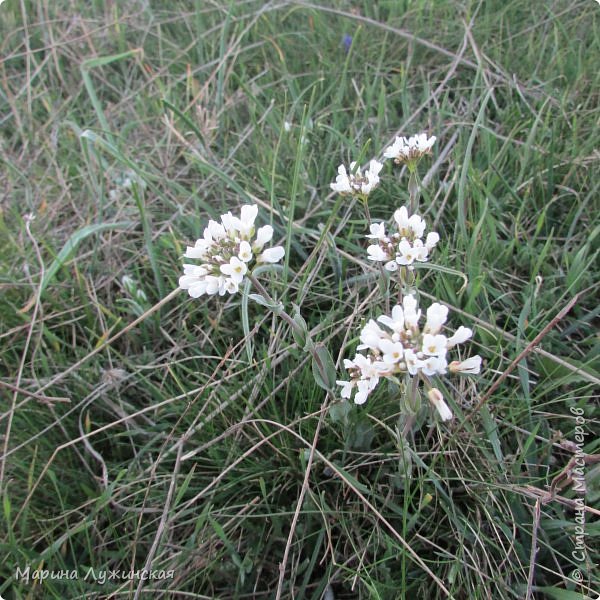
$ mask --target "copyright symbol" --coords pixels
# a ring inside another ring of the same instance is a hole
[[[583,580],[583,576],[581,571],[578,569],[574,569],[571,574],[571,578],[574,580],[578,582],[581,582]]]

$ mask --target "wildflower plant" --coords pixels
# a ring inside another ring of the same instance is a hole
[[[464,360],[450,360],[450,354],[456,346],[469,340],[473,334],[472,329],[461,326],[453,333],[446,331],[448,307],[435,301],[426,309],[425,322],[421,324],[422,310],[419,306],[418,293],[419,280],[412,274],[415,264],[429,262],[432,251],[441,239],[436,231],[426,233],[427,223],[418,213],[419,183],[417,166],[421,159],[430,154],[436,138],[422,133],[411,137],[396,137],[394,143],[385,149],[384,158],[392,160],[395,166],[407,166],[409,173],[409,204],[398,208],[393,214],[393,223],[389,229],[385,222],[371,222],[367,195],[362,195],[369,232],[365,236],[370,243],[366,249],[368,260],[380,265],[383,278],[396,272],[398,287],[398,302],[390,311],[389,304],[391,289],[386,286],[379,286],[385,295],[386,313],[369,320],[360,330],[358,352],[353,359],[343,359],[348,378],[337,380],[341,398],[363,405],[382,380],[388,380],[400,390],[401,415],[411,422],[420,409],[419,384],[426,388],[428,399],[442,421],[452,420],[453,414],[436,384],[436,379],[452,373],[477,375],[481,368],[481,358],[477,355]],[[347,194],[352,185],[345,170],[341,165],[336,182],[330,186],[335,191]]]
[[[410,137],[398,137],[384,152],[384,157],[392,160],[395,165],[407,165],[409,172],[409,204],[395,210],[391,225],[371,220],[368,205],[370,196],[379,185],[384,164],[373,158],[364,170],[354,161],[348,169],[340,164],[336,179],[330,186],[334,192],[361,200],[368,228],[366,250],[368,260],[379,265],[385,311],[363,324],[358,336],[360,341],[355,358],[342,360],[348,379],[338,379],[331,355],[324,345],[314,343],[298,307],[290,314],[259,280],[256,275],[283,259],[285,252],[283,246],[270,246],[274,233],[273,227],[267,224],[257,228],[258,205],[243,205],[237,217],[230,212],[221,215],[219,222],[210,220],[201,237],[185,251],[185,258],[197,262],[184,264],[179,286],[195,298],[205,295],[236,294],[245,281],[258,292],[247,297],[270,310],[288,324],[297,345],[312,356],[313,373],[317,384],[330,393],[358,405],[364,404],[382,380],[388,380],[399,390],[401,413],[410,422],[421,409],[419,387],[423,386],[432,407],[442,421],[452,420],[452,412],[436,384],[436,379],[449,374],[479,374],[482,360],[477,355],[461,360],[452,360],[456,346],[469,340],[474,333],[470,328],[461,326],[453,333],[446,328],[449,309],[439,302],[433,302],[425,309],[419,307],[419,281],[413,272],[416,264],[429,262],[440,237],[436,231],[427,231],[427,222],[418,213],[419,186],[417,165],[424,156],[430,154],[436,139],[423,133]],[[398,302],[390,308],[390,297],[397,292]]]
[[[282,303],[275,300],[257,278],[258,271],[265,265],[278,263],[285,256],[285,250],[282,246],[264,247],[272,240],[274,232],[272,225],[265,225],[256,229],[255,223],[258,215],[258,205],[243,205],[239,217],[233,215],[230,211],[220,216],[220,222],[210,220],[203,233],[203,237],[197,240],[193,246],[188,246],[184,255],[187,259],[197,260],[199,264],[183,264],[184,273],[179,279],[179,288],[187,291],[193,299],[205,295],[231,295],[237,293],[246,278],[259,293],[247,296],[259,304],[268,308],[290,325],[295,341],[306,351],[312,355],[315,380],[323,388],[329,390],[334,387],[335,377],[335,369],[332,358],[324,346],[314,344],[309,335],[306,323],[301,316],[298,307],[294,308],[294,316],[285,311]]]

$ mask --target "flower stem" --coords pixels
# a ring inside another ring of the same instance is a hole
[[[370,229],[372,222],[369,209],[368,206],[368,196],[366,195],[361,194],[359,197],[362,202],[367,222],[367,227]]]
[[[417,171],[416,166],[410,169],[410,174],[408,186],[409,194],[409,211],[411,215],[416,213],[418,209],[419,193],[419,180]]]
[[[380,288],[384,297],[386,313],[390,311],[390,303],[389,292],[387,282],[387,278],[385,270],[382,264],[378,263],[379,268],[381,276],[381,284]],[[368,229],[370,230],[372,223],[370,212],[368,206],[368,195],[361,195],[360,198],[362,202],[367,222]]]
[[[262,296],[270,303],[275,304],[275,301],[269,293],[264,287],[256,278],[253,274],[248,272],[246,275],[253,285]],[[293,319],[285,310],[281,309],[282,310],[277,311],[277,315],[281,317],[286,323],[288,323],[293,330],[298,331],[300,330],[300,327]]]
[[[272,305],[271,309],[275,314],[283,319],[291,327],[293,336],[300,347],[311,355],[314,366],[317,370],[323,383],[316,382],[330,393],[336,376],[330,376],[332,372],[335,372],[335,366],[330,354],[322,344],[313,344],[305,325],[303,328],[294,318],[281,307],[280,308],[269,293],[253,274],[248,272],[246,275],[256,289],[268,303]]]

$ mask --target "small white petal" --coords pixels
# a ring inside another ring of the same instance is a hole
[[[438,233],[436,232],[429,232],[426,238],[425,245],[430,251],[439,241],[440,237]]]
[[[480,374],[482,359],[478,354],[461,362],[453,361],[449,366],[450,371],[455,373],[474,374]]]
[[[191,297],[196,298],[201,296],[206,293],[207,285],[205,281],[198,281],[189,287],[188,292]]]
[[[258,262],[275,263],[279,262],[283,258],[285,254],[285,249],[281,246],[278,246],[264,250],[258,258]]]
[[[426,227],[425,221],[418,215],[414,214],[408,220],[408,224],[409,228],[414,232],[415,237],[420,238],[422,237]]]
[[[369,261],[370,260],[381,262],[385,261],[389,259],[389,257],[385,251],[378,244],[375,244],[368,246],[367,251]]]
[[[266,225],[257,229],[256,238],[254,245],[258,250],[261,250],[263,246],[271,240],[274,232],[273,228],[269,225]]]
[[[336,381],[336,384],[341,386],[342,388],[340,394],[341,397],[345,399],[349,399],[351,396],[352,390],[354,386],[354,383],[350,381]]]
[[[238,255],[239,259],[246,263],[253,259],[253,255],[252,249],[250,245],[247,241],[243,240],[240,244]]]
[[[444,335],[439,334],[435,335],[429,334],[428,333],[423,336],[422,347],[422,352],[427,355],[434,356],[445,355],[446,351],[447,339]]]
[[[442,421],[447,421],[452,420],[453,416],[452,412],[444,400],[442,394],[437,388],[433,388],[428,391],[428,396],[430,400],[438,412]]]
[[[248,226],[252,226],[255,220],[258,213],[258,207],[255,203],[255,205],[246,205],[242,206],[240,220],[243,225]]]
[[[426,322],[423,331],[426,333],[434,334],[438,333],[443,325],[446,321],[448,313],[448,308],[440,303],[433,303],[428,308]]]
[[[368,238],[372,238],[382,240],[385,238],[385,223],[373,223],[370,227],[370,234],[365,235]]]
[[[238,292],[239,288],[239,283],[230,277],[229,279],[226,279],[225,284],[225,288],[228,293],[231,294]]]
[[[448,340],[448,347],[451,347],[457,344],[462,343],[466,341],[471,338],[473,333],[471,329],[463,326],[460,326],[456,332]]]
[[[409,228],[408,211],[406,206],[403,206],[394,212],[394,219],[396,222],[399,230],[405,229]]]
[[[377,161],[377,160],[374,159],[370,161],[368,173],[370,173],[377,176],[383,167],[383,163]]]

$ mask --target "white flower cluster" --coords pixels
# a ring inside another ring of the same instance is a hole
[[[415,261],[424,262],[428,260],[429,253],[439,241],[440,237],[436,232],[429,232],[424,242],[422,238],[426,228],[426,222],[418,215],[414,214],[409,217],[407,207],[404,206],[394,212],[394,219],[397,226],[397,232],[386,235],[384,223],[375,223],[370,226],[370,233],[365,236],[377,242],[368,246],[367,251],[369,260],[385,263],[385,268],[389,271],[396,271],[399,266],[407,266],[410,270]]]
[[[465,342],[472,336],[472,330],[462,326],[450,337],[440,333],[447,319],[448,308],[438,303],[434,303],[426,310],[426,320],[422,329],[418,326],[423,312],[418,308],[416,298],[410,294],[403,298],[403,304],[394,307],[390,316],[382,315],[375,320],[371,319],[361,331],[359,350],[368,350],[367,355],[357,354],[353,360],[344,359],[344,365],[350,376],[350,381],[338,381],[342,398],[350,399],[355,388],[354,403],[359,404],[364,403],[381,378],[394,378],[398,375],[408,373],[412,376],[425,376],[444,375],[449,371],[453,373],[479,374],[482,359],[477,355],[460,362],[455,360],[449,364],[446,357],[447,351],[457,344]],[[430,399],[445,421],[450,410],[437,391],[430,393]]]
[[[429,138],[426,133],[421,133],[408,138],[397,136],[393,144],[384,151],[384,157],[391,159],[398,164],[406,162],[413,162],[419,159],[423,156],[430,153],[436,139],[435,135]]]
[[[366,196],[378,186],[380,180],[379,174],[384,164],[372,158],[368,168],[363,173],[360,167],[356,167],[356,162],[351,162],[349,173],[343,164],[338,167],[338,174],[335,182],[330,184],[332,190],[339,193]],[[431,149],[436,140],[435,135],[429,138],[425,132],[409,137],[396,137],[394,143],[384,151],[384,158],[390,158],[399,164],[404,162],[415,163],[423,156],[431,153]]]
[[[332,190],[342,194],[361,194],[367,196],[380,182],[379,173],[384,165],[376,160],[371,160],[368,169],[362,172],[360,167],[356,167],[356,162],[350,163],[350,172],[348,173],[344,165],[338,166],[338,174],[334,183],[330,184]]]
[[[203,238],[196,240],[194,247],[187,247],[184,257],[201,260],[201,265],[184,264],[184,273],[179,280],[179,287],[188,291],[190,296],[196,298],[205,294],[212,295],[216,294],[223,295],[227,292],[232,294],[238,291],[240,285],[253,263],[278,263],[283,257],[285,253],[283,246],[262,249],[273,238],[273,228],[268,224],[255,231],[255,222],[258,212],[258,205],[244,205],[241,209],[240,217],[235,217],[229,212],[221,216],[221,223],[210,220],[203,234]]]

